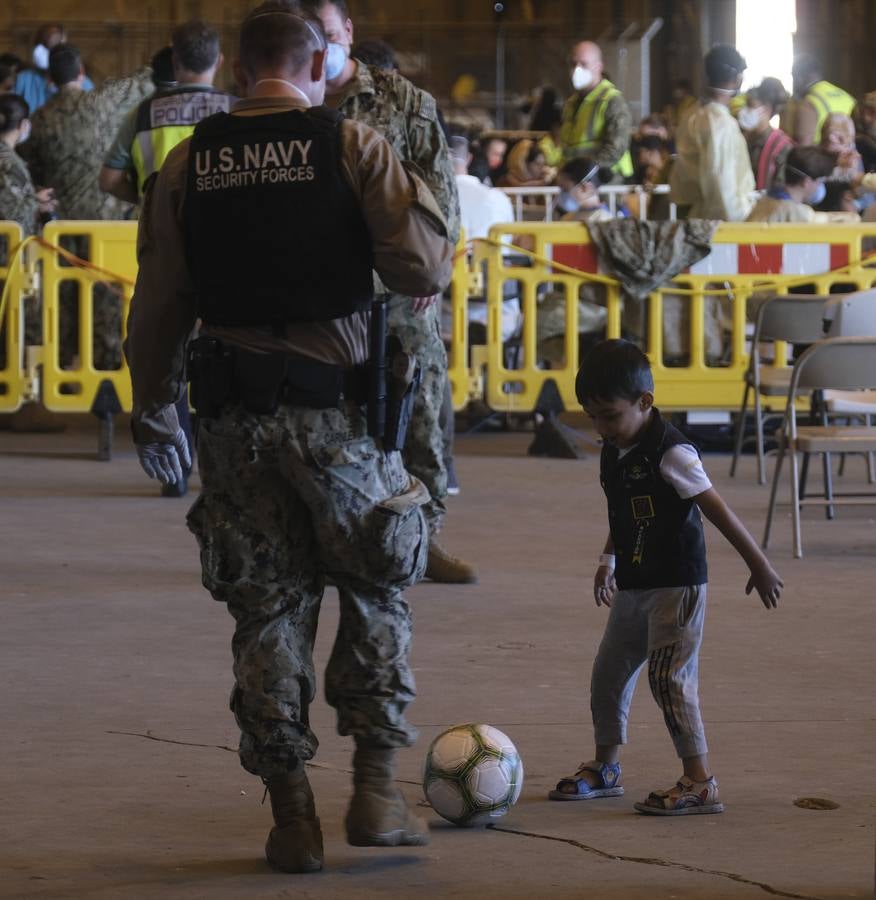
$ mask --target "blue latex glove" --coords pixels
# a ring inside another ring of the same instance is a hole
[[[156,478],[163,484],[175,484],[183,480],[186,471],[191,468],[191,459],[187,439],[182,429],[177,429],[172,442],[154,442],[136,445],[138,457],[142,468],[150,478]]]

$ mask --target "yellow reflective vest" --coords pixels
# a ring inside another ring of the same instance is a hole
[[[602,137],[605,127],[605,117],[609,102],[613,98],[620,95],[618,88],[605,78],[597,86],[582,98],[577,94],[573,94],[566,102],[564,109],[560,136],[565,155],[569,158],[586,154],[595,156],[602,144]],[[628,149],[618,162],[612,166],[612,170],[625,177],[632,176],[634,169]]]
[[[830,114],[837,113],[850,116],[856,104],[855,98],[840,88],[824,80],[812,84],[808,90],[805,99],[816,109],[817,117],[814,139],[815,145],[820,142],[822,129],[825,121]]]
[[[136,132],[131,151],[138,192],[142,195],[147,179],[160,169],[170,151],[183,140],[191,135],[196,124],[205,118],[218,112],[228,112],[235,98],[206,85],[185,85],[175,89],[162,92],[142,102],[136,112]]]

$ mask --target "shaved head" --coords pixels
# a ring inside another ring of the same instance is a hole
[[[596,86],[602,78],[604,66],[601,48],[596,43],[589,41],[581,41],[573,46],[571,62],[573,67],[578,66],[589,70],[593,75],[592,87]]]

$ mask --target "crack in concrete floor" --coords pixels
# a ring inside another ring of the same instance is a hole
[[[610,853],[572,839],[519,830],[496,824],[488,824],[487,829],[520,836],[564,843],[607,860],[625,862],[669,868],[696,873],[722,877],[729,880],[759,888],[772,895],[800,900],[820,900],[820,898],[781,890],[766,883],[747,878],[739,874],[704,868],[660,858],[636,857]]]
[[[789,898],[796,900],[821,900],[815,896],[784,891],[766,883],[747,878],[736,873],[704,868],[661,858],[636,857],[610,853],[573,839],[524,831],[496,824],[490,824],[485,827],[491,831],[566,844],[607,860],[669,868],[724,878],[728,880],[758,888],[774,896]],[[163,743],[207,749],[218,749],[229,752],[237,753],[237,749],[226,745],[206,744],[159,737],[149,732],[144,733],[109,730],[107,734],[137,737]],[[308,762],[308,767],[322,770],[352,774],[352,770]],[[401,783],[420,786],[420,782],[398,779],[394,779]]]

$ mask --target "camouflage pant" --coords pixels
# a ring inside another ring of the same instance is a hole
[[[203,582],[215,599],[226,603],[236,622],[233,643],[235,685],[230,704],[241,730],[240,759],[246,770],[268,779],[313,756],[319,743],[309,726],[308,708],[317,691],[312,652],[326,576],[339,588],[341,622],[325,675],[326,698],[337,709],[339,734],[365,736],[386,747],[408,746],[417,735],[403,713],[415,695],[415,683],[408,659],[412,617],[401,590],[422,578],[429,541],[420,505],[429,498],[425,487],[404,470],[399,454],[385,455],[368,435],[363,410],[349,404],[341,408],[318,410],[281,406],[275,415],[255,415],[231,406],[217,419],[202,421],[197,443],[203,491],[189,513],[188,524],[200,544]]]
[[[406,351],[416,356],[422,369],[422,383],[415,405],[403,453],[406,468],[426,485],[432,498],[423,509],[432,536],[441,529],[446,511],[447,477],[443,448],[443,437],[440,419],[447,377],[447,353],[440,335],[437,306],[433,306],[424,313],[418,315],[411,312],[409,297],[391,296],[388,306],[388,331],[399,338]]]

